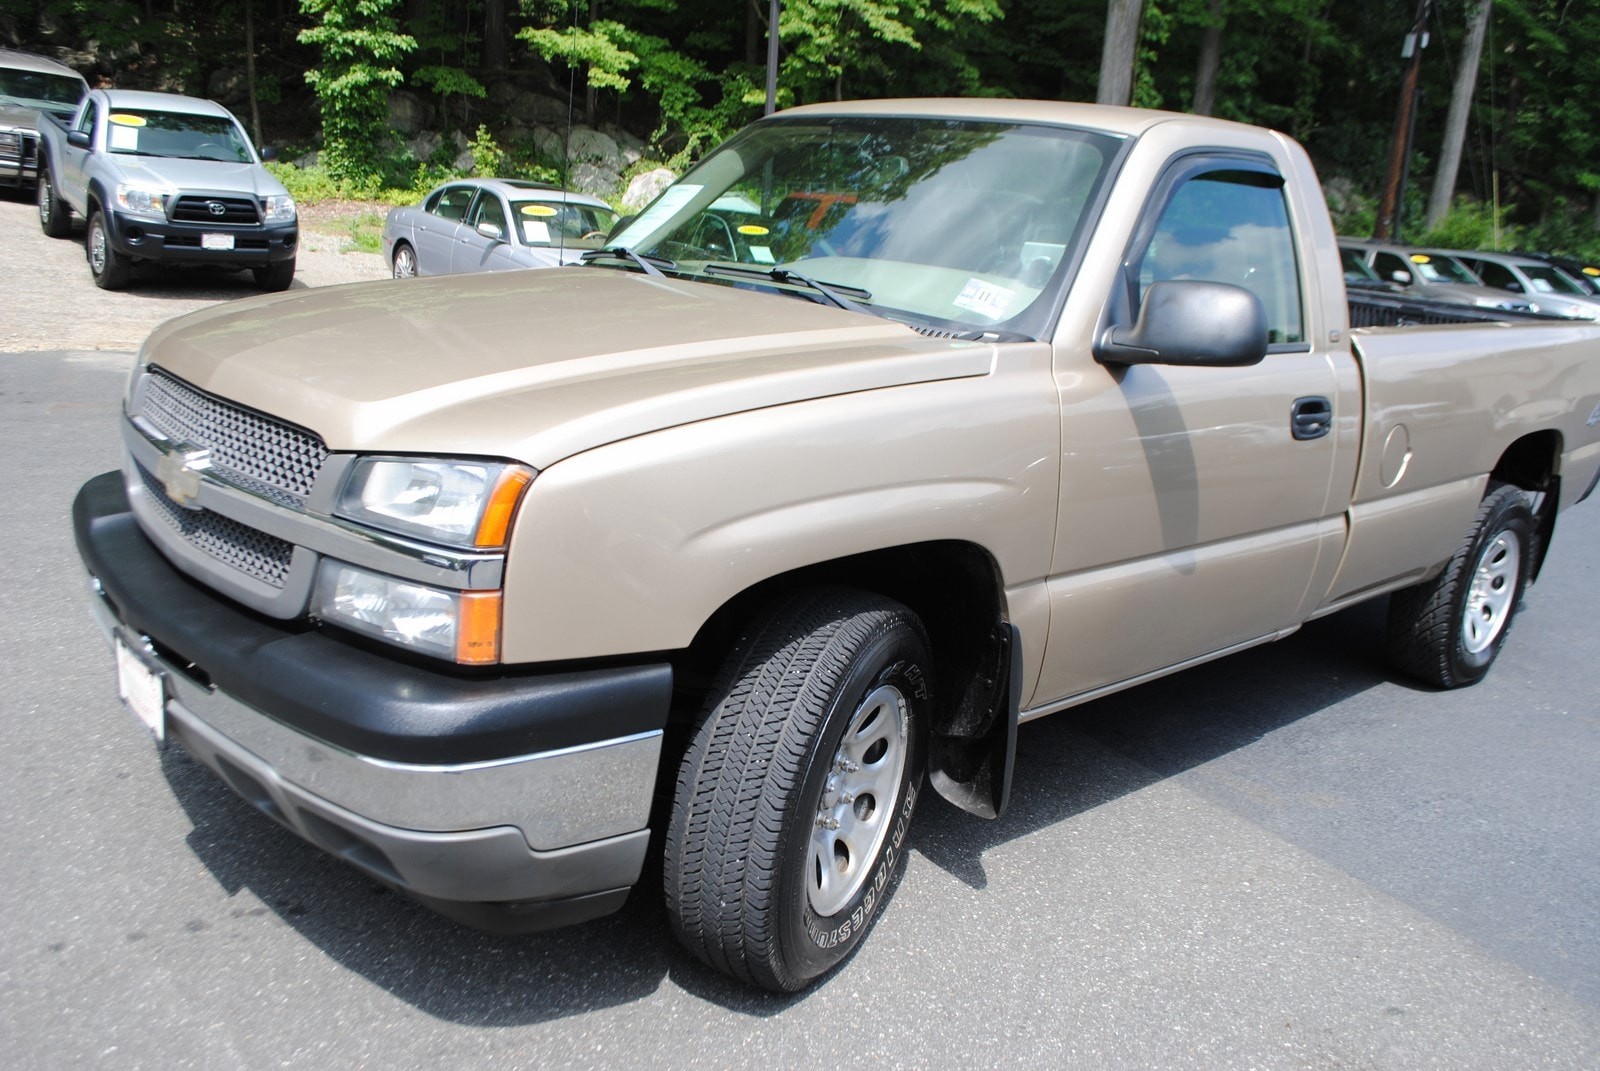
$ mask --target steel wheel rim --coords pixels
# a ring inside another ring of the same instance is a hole
[[[396,255],[393,274],[395,278],[410,278],[415,277],[416,272],[414,255],[407,248]]]
[[[97,275],[102,274],[106,266],[107,254],[107,246],[104,228],[97,220],[91,230],[89,242],[90,260],[92,271]]]
[[[1489,648],[1501,635],[1513,611],[1521,563],[1521,540],[1514,532],[1501,531],[1486,545],[1476,564],[1463,613],[1462,628],[1464,649],[1471,654],[1480,654]]]
[[[809,906],[820,916],[829,917],[839,913],[861,890],[890,830],[898,799],[898,791],[909,753],[907,703],[902,691],[891,685],[882,685],[867,695],[853,712],[824,780],[809,844],[805,873]]]
[[[40,176],[39,181],[38,208],[41,223],[45,225],[49,224],[53,206],[53,189],[47,176]]]

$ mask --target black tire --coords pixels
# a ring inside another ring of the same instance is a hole
[[[290,259],[271,263],[266,266],[252,269],[258,288],[266,292],[279,292],[285,290],[291,285],[296,269],[295,259]]]
[[[705,715],[680,767],[664,858],[666,901],[675,932],[685,946],[708,965],[743,981],[776,991],[796,991],[841,962],[861,940],[893,890],[903,860],[905,839],[922,782],[926,732],[931,706],[927,647],[921,623],[908,609],[889,600],[847,589],[824,589],[795,595],[741,640],[712,687]]]
[[[1390,602],[1387,642],[1392,665],[1423,681],[1446,689],[1474,684],[1485,676],[1508,636],[1528,582],[1537,537],[1535,521],[1524,492],[1510,485],[1492,484],[1461,547],[1436,578],[1392,594]]]
[[[37,179],[36,196],[41,228],[44,234],[53,238],[67,237],[71,229],[71,208],[58,198],[48,166],[41,165]]]
[[[105,225],[103,213],[95,209],[90,216],[85,239],[85,249],[91,273],[97,286],[107,290],[120,290],[127,286],[131,273],[130,261],[114,249]]]
[[[412,278],[417,276],[417,262],[415,252],[408,242],[397,242],[394,250],[392,260],[392,277],[396,279]]]

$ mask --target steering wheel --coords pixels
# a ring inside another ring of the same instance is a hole
[[[581,235],[579,240],[603,239],[607,236],[607,231],[598,230],[594,230]]]

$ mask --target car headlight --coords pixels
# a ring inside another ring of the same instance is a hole
[[[116,186],[116,200],[119,207],[130,214],[165,219],[168,199],[173,195],[169,190],[152,188],[135,184],[123,183]]]
[[[468,592],[439,589],[362,569],[333,559],[322,560],[312,601],[313,616],[403,647],[464,664],[486,664],[498,661],[501,612],[501,591]]]
[[[529,468],[501,462],[390,458],[369,458],[356,461],[347,476],[336,507],[336,514],[348,520],[398,534],[447,545],[474,548],[504,547],[518,501],[535,474]]]
[[[269,195],[265,200],[265,222],[293,222],[297,217],[296,206],[292,196],[286,195]]]

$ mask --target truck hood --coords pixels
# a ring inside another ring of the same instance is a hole
[[[738,412],[889,386],[988,374],[996,346],[922,336],[904,325],[784,295],[591,267],[539,270],[345,285],[249,299],[171,320],[152,335],[142,356],[203,390],[311,429],[334,450],[508,457],[541,468],[586,449],[659,429]]]
[[[114,163],[114,169],[122,175],[125,181],[182,191],[250,194],[258,197],[287,194],[285,187],[260,165],[253,163],[236,163],[206,160],[196,160],[107,153],[106,158]]]
[[[1525,296],[1467,284],[1449,283],[1425,283],[1413,288],[1423,296],[1440,300],[1469,304],[1493,308],[1526,308],[1531,302]]]

